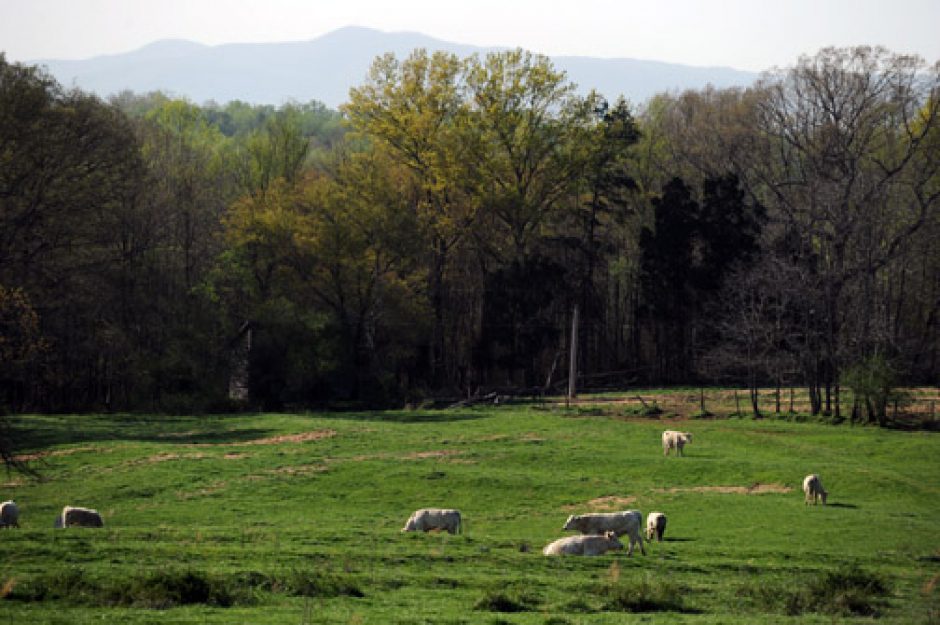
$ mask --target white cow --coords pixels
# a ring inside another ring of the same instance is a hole
[[[610,531],[602,535],[584,535],[572,536],[556,540],[548,545],[543,550],[543,555],[573,555],[596,556],[602,555],[610,550],[623,549],[624,545],[619,541],[615,532]]]
[[[670,449],[676,448],[677,455],[683,455],[683,446],[692,442],[692,434],[687,432],[682,432],[667,430],[662,433],[662,442],[664,455],[668,455]]]
[[[619,536],[629,536],[628,556],[633,554],[634,546],[638,544],[642,553],[646,555],[640,530],[642,523],[642,514],[634,509],[615,513],[593,513],[569,516],[563,528],[565,530],[575,530],[585,534],[597,535],[609,532],[614,532]]]
[[[103,521],[101,516],[97,510],[79,507],[65,506],[60,515],[56,518],[54,528],[81,527],[89,527],[98,528],[103,527]]]
[[[0,528],[7,527],[19,527],[18,522],[19,510],[14,500],[11,500],[0,503]]]
[[[815,506],[819,498],[825,506],[828,494],[821,483],[819,476],[816,474],[810,474],[805,477],[803,481],[803,489],[805,497],[805,502],[808,506],[811,500]]]
[[[415,511],[409,518],[401,532],[416,531],[445,530],[452,534],[460,533],[461,525],[461,515],[459,511],[454,509],[447,509],[428,508]]]
[[[665,529],[667,523],[667,519],[666,515],[660,512],[650,512],[647,517],[647,529],[646,527],[647,540],[652,541],[655,536],[657,542],[662,542]]]

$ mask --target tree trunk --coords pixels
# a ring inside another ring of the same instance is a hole
[[[835,408],[834,415],[837,420],[841,419],[840,396],[840,386],[837,381],[834,385],[834,404]]]
[[[579,312],[578,305],[575,304],[573,313],[571,333],[571,339],[569,349],[570,353],[569,374],[569,380],[568,397],[572,399],[576,397],[577,388],[578,328],[578,321]]]

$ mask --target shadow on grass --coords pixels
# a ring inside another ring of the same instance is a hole
[[[695,542],[697,539],[687,538],[664,537],[663,542]]]
[[[835,508],[854,509],[858,509],[858,505],[847,503],[841,503],[837,502],[835,503],[827,503],[827,507]]]
[[[60,445],[103,442],[119,440],[168,444],[233,444],[242,443],[284,433],[264,428],[237,428],[237,422],[250,414],[181,416],[126,414],[81,414],[77,415],[20,415],[10,419],[10,429],[19,455]],[[467,410],[456,411],[418,410],[414,411],[376,411],[313,413],[317,419],[335,419],[419,424],[466,421],[485,417],[486,413]]]
[[[258,428],[232,429],[226,421],[234,417],[217,416],[181,417],[126,415],[27,415],[15,417],[10,425],[20,454],[60,445],[102,442],[120,440],[174,444],[227,444],[244,442],[272,435],[272,430]]]
[[[315,414],[317,418],[328,419],[333,418],[347,420],[388,422],[393,423],[433,423],[456,422],[480,419],[489,416],[483,412],[459,411],[413,410],[411,411],[377,411]]]

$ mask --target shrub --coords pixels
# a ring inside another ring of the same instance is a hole
[[[852,420],[860,420],[863,407],[867,412],[867,423],[876,423],[884,427],[887,423],[887,407],[890,402],[901,401],[904,397],[902,393],[897,392],[895,388],[898,383],[899,375],[894,365],[881,354],[877,352],[867,358],[845,369],[842,375],[842,384],[852,389],[855,401],[852,411]]]
[[[843,615],[877,616],[879,612],[878,606],[881,599],[888,591],[887,583],[878,575],[865,571],[854,564],[829,572],[812,580],[805,590],[808,606],[820,612]]]
[[[604,588],[602,593],[606,598],[606,609],[629,612],[686,611],[679,588],[674,584],[666,580],[651,582],[648,578],[638,582],[622,581],[610,584]]]
[[[531,611],[537,608],[539,601],[536,597],[520,591],[511,589],[488,590],[474,605],[474,610],[484,610],[494,612],[512,613],[519,612]]]
[[[202,571],[178,571],[169,570],[154,572],[140,577],[132,578],[125,584],[119,582],[113,586],[101,589],[112,597],[105,603],[160,609],[184,605],[202,604],[220,607],[228,607],[234,604],[235,600],[225,579],[212,576]]]
[[[7,595],[7,599],[28,602],[36,602],[48,600],[70,600],[77,603],[81,603],[98,593],[98,586],[91,580],[87,576],[81,567],[71,566],[14,582]]]
[[[887,584],[880,576],[868,572],[855,565],[848,565],[788,586],[760,583],[742,588],[737,594],[753,598],[759,607],[772,611],[780,611],[793,617],[807,613],[819,613],[840,616],[879,616],[883,596],[889,592]]]
[[[213,576],[197,571],[160,571],[128,578],[95,579],[90,577],[79,567],[69,567],[35,576],[14,585],[7,599],[29,602],[52,601],[63,601],[71,604],[98,606],[130,606],[161,609],[182,605],[201,604],[223,607],[250,602],[251,598],[232,590],[232,580]]]
[[[296,596],[315,597],[330,597],[347,596],[360,598],[365,596],[363,592],[355,582],[342,576],[328,572],[309,570],[302,570],[294,569],[284,577],[277,580],[277,585],[289,594]]]

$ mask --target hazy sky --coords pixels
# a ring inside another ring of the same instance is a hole
[[[641,58],[697,65],[723,65],[751,71],[792,64],[802,52],[811,54],[826,45],[881,44],[896,52],[918,53],[932,63],[940,59],[940,0],[578,0],[556,3],[543,0],[330,0],[0,0],[0,48],[12,62],[44,58],[73,59],[128,51],[163,38],[184,38],[212,45],[221,43],[308,40],[349,24],[391,31],[416,31],[449,41],[480,45],[520,46],[546,54]]]

